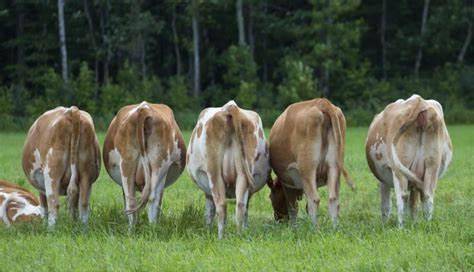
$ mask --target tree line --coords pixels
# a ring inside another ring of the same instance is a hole
[[[472,48],[473,0],[425,0],[421,1],[353,0],[273,0],[119,0],[1,0],[0,5],[0,69],[0,114],[3,118],[0,128],[8,128],[10,122],[18,124],[56,105],[75,104],[107,122],[121,106],[145,100],[169,104],[185,127],[191,126],[201,107],[224,104],[228,99],[235,99],[240,106],[259,110],[267,127],[288,103],[324,96],[343,108],[352,124],[366,124],[386,103],[415,93],[437,99],[444,104],[448,122],[474,122],[474,54]]]

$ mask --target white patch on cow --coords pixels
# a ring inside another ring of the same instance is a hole
[[[148,102],[144,101],[143,101],[139,104],[138,108],[142,107],[143,108],[149,108]]]
[[[412,96],[405,101],[407,101],[416,99],[421,98],[420,95],[416,94],[412,94]]]
[[[22,204],[22,208],[18,209],[16,214],[13,216],[12,220],[15,221],[20,216],[38,216],[42,218],[44,216],[44,212],[43,208],[39,205],[37,206],[32,204],[24,198],[19,196],[17,201],[21,203]]]
[[[148,102],[144,101],[142,102],[138,105],[129,111],[127,115],[127,118],[131,116],[135,113],[136,113],[139,108],[150,108],[150,105],[149,107]]]
[[[120,166],[122,162],[122,158],[117,148],[115,148],[109,152],[109,166],[114,166],[109,168],[109,173],[112,178],[118,185],[122,186],[123,182],[121,178]]]
[[[44,188],[44,179],[42,174],[41,173],[42,162],[40,153],[38,149],[36,148],[33,153],[34,159],[33,164],[32,162],[32,167],[30,171],[30,178],[31,180],[35,180],[40,186]]]
[[[70,182],[78,182],[76,181],[77,175],[77,168],[76,164],[71,164],[70,167],[71,171],[71,175]]]
[[[227,102],[222,108],[226,108],[232,105],[233,106],[238,106],[236,102],[233,100],[231,100]]]
[[[3,202],[0,203],[0,218],[6,226],[10,226],[10,223],[8,219],[7,212],[7,205],[9,201],[9,197],[8,194],[2,192],[1,187],[0,190],[0,196],[4,199]]]
[[[53,181],[50,175],[50,170],[51,170],[48,164],[46,163],[43,170],[44,182],[45,192],[47,197],[49,197],[53,194],[52,183]],[[50,148],[46,156],[46,161],[48,161],[48,158],[53,155],[53,150],[54,149]]]

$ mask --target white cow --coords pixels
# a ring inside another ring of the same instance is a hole
[[[234,101],[230,101],[222,107],[206,108],[201,112],[195,128],[192,133],[187,154],[187,168],[192,179],[205,194],[206,198],[206,223],[210,226],[217,210],[218,220],[218,238],[223,237],[226,214],[226,198],[236,198],[236,220],[238,229],[247,226],[248,218],[248,203],[251,196],[265,185],[270,173],[268,147],[263,131],[261,119],[255,111],[240,109]]]

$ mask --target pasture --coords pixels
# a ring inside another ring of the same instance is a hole
[[[64,197],[61,202],[59,223],[55,231],[48,232],[43,224],[23,225],[8,229],[0,226],[0,271],[96,271],[113,270],[124,271],[229,270],[286,271],[290,270],[371,271],[425,271],[474,271],[474,146],[474,126],[450,126],[449,130],[454,144],[454,158],[448,171],[438,184],[435,199],[434,221],[425,222],[420,213],[417,220],[408,220],[404,229],[397,229],[394,208],[389,224],[381,225],[378,183],[369,170],[365,159],[364,144],[367,128],[348,128],[345,163],[358,188],[353,193],[345,183],[341,184],[341,207],[339,228],[334,230],[327,214],[327,189],[320,189],[322,200],[320,210],[320,230],[314,230],[304,210],[305,203],[301,202],[297,228],[274,222],[268,187],[258,193],[250,200],[249,229],[240,234],[236,233],[234,219],[235,204],[230,200],[228,206],[228,222],[225,239],[218,241],[216,224],[211,232],[204,226],[204,195],[192,182],[185,171],[175,184],[165,190],[162,216],[158,225],[149,225],[144,210],[140,214],[139,224],[134,232],[128,233],[127,219],[124,215],[121,189],[109,177],[104,169],[93,187],[91,199],[91,213],[90,222],[87,229],[69,219]],[[26,134],[10,133],[0,133],[0,177],[23,185],[37,193],[27,182],[21,168],[21,151]],[[186,143],[191,133],[185,130]],[[104,134],[98,135],[102,143]]]

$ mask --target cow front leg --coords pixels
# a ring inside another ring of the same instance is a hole
[[[290,222],[290,224],[295,225],[296,225],[298,210],[298,197],[302,195],[301,190],[298,190],[286,187],[283,184],[282,186],[285,197],[286,204],[288,211],[288,215]]]
[[[339,204],[339,179],[340,173],[337,166],[330,166],[328,170],[328,181],[329,201],[328,205],[329,213],[333,223],[333,227],[336,227],[338,222]]]
[[[237,230],[240,232],[244,226],[245,216],[247,212],[247,207],[249,195],[249,190],[247,182],[243,176],[239,175],[237,178],[236,185],[236,220]]]
[[[244,229],[247,229],[248,227],[248,218],[249,204],[251,196],[250,193],[247,200],[247,205],[244,216],[244,220],[243,225]]]
[[[206,195],[205,212],[205,220],[206,226],[210,229],[211,229],[214,217],[215,217],[216,212],[216,208],[214,202],[213,197],[209,195]]]
[[[396,199],[397,207],[398,226],[401,228],[403,227],[405,210],[405,204],[407,196],[407,180],[404,176],[400,175],[397,175],[394,171],[393,176],[393,182]]]
[[[418,204],[420,197],[420,192],[417,188],[413,187],[412,186],[410,193],[410,201],[409,199],[410,205],[410,211],[412,219],[416,219],[417,214],[418,210]]]
[[[381,210],[382,222],[385,223],[389,220],[391,212],[391,203],[390,194],[391,190],[390,186],[382,182],[380,185],[381,206]]]
[[[40,206],[42,207],[44,215],[44,219],[46,220],[47,223],[48,215],[48,211],[47,198],[44,192],[40,192],[39,195],[40,202]]]

